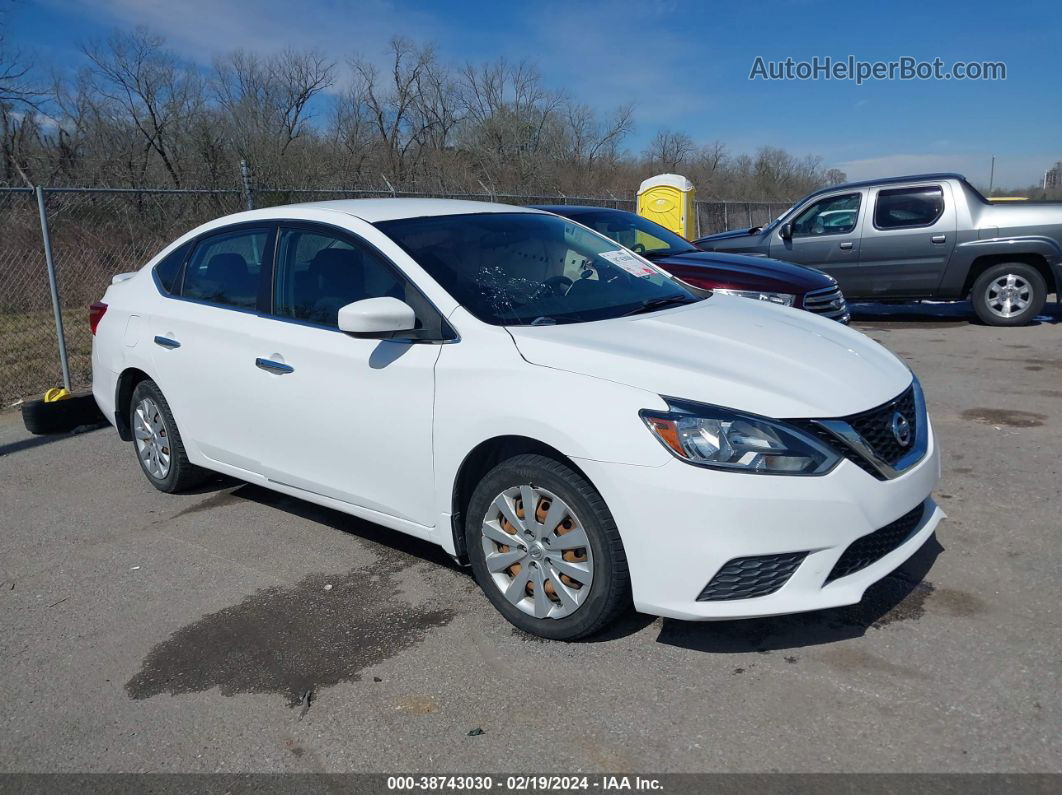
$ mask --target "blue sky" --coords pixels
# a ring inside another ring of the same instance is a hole
[[[636,106],[636,129],[627,145],[639,151],[661,126],[684,131],[700,142],[720,140],[734,153],[774,144],[798,154],[816,154],[855,178],[933,170],[958,170],[987,185],[990,157],[996,155],[996,185],[1025,185],[1039,181],[1045,169],[1062,157],[1062,96],[1057,59],[1062,46],[1062,2],[1038,0],[1009,5],[993,2],[810,0],[695,2],[691,0],[495,2],[375,0],[344,2],[335,0],[17,0],[8,29],[9,40],[44,63],[71,70],[81,64],[80,42],[140,23],[166,36],[171,47],[192,62],[208,65],[215,54],[240,47],[267,53],[287,47],[316,47],[341,60],[353,53],[381,60],[388,39],[396,34],[435,43],[442,58],[455,62],[527,58],[536,62],[549,84],[604,111],[629,101]],[[860,85],[839,81],[749,81],[754,58],[809,60],[816,55],[872,61],[901,58],[1006,62],[1006,81],[880,81]]]

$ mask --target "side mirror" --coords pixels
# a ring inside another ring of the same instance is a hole
[[[416,323],[415,311],[407,303],[392,297],[376,297],[353,302],[338,309],[338,326],[340,330],[358,338],[387,339],[399,333],[414,330]]]
[[[793,235],[793,226],[792,222],[787,222],[782,224],[779,230],[779,234],[782,239],[788,241],[792,239]]]

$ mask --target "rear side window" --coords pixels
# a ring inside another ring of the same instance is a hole
[[[935,223],[942,215],[944,207],[943,192],[941,186],[927,186],[923,187],[880,190],[877,196],[874,217],[875,226],[880,229],[894,229],[929,226]]]
[[[181,293],[182,297],[205,301],[219,305],[252,310],[257,306],[258,283],[270,231],[266,229],[246,229],[212,236],[200,241],[186,266]]]
[[[154,270],[159,282],[166,293],[174,294],[176,290],[177,280],[190,247],[190,243],[185,243],[166,256],[155,266]]]

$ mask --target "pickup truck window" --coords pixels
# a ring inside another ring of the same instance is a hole
[[[816,236],[852,233],[856,225],[861,198],[861,193],[851,193],[828,197],[815,202],[798,215],[793,223],[792,232],[793,237]]]
[[[943,193],[941,186],[927,186],[923,187],[880,190],[877,196],[874,217],[875,227],[881,229],[895,229],[930,226],[940,218],[944,210]]]

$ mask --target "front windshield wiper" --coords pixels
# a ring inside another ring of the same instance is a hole
[[[657,310],[671,305],[686,304],[696,302],[698,299],[682,295],[674,295],[672,296],[660,297],[649,299],[644,302],[635,308],[618,316],[624,317]]]

